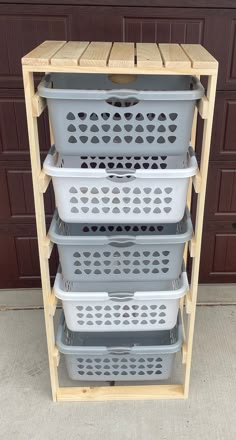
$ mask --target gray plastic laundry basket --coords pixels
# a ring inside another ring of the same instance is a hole
[[[185,153],[189,145],[194,109],[197,100],[203,96],[204,90],[198,78],[184,75],[180,76],[174,75],[138,75],[136,80],[132,83],[120,86],[112,82],[107,75],[86,74],[69,74],[55,73],[45,76],[38,87],[39,96],[47,98],[50,117],[56,149],[62,154],[99,156],[106,155],[177,155]]]
[[[62,316],[58,329],[56,341],[59,351],[64,354],[69,377],[73,380],[92,381],[120,381],[161,380],[168,379],[171,374],[176,352],[180,351],[182,343],[182,331],[180,323],[173,329],[168,331],[150,332],[105,333],[75,333],[68,330],[65,324],[64,316]]]
[[[189,148],[188,154],[183,156],[117,157],[96,158],[73,156],[62,156],[57,154],[53,147],[45,160],[43,165],[45,173],[52,177],[57,207],[61,220],[71,223],[140,223],[172,223],[180,221],[183,217],[185,209],[189,178],[196,174],[198,166],[193,150]]]
[[[72,281],[85,282],[94,282],[97,287],[97,282],[109,282],[109,284],[122,280],[128,282],[132,285],[132,281],[147,281],[170,280],[178,278],[181,268],[185,243],[192,238],[192,222],[187,209],[181,222],[174,224],[140,224],[134,225],[130,224],[82,224],[64,223],[59,217],[56,210],[49,231],[49,237],[51,241],[57,244],[64,279]]]
[[[54,290],[56,297],[62,301],[67,327],[72,331],[95,332],[108,332],[113,331],[117,332],[136,331],[165,330],[173,328],[176,323],[179,306],[179,301],[186,293],[189,288],[186,272],[184,270],[176,280],[152,282],[154,281],[128,283],[124,281],[113,283],[95,283],[89,282],[85,283],[65,281],[60,272],[57,273],[54,285]]]

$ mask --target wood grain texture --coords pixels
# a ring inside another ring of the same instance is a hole
[[[80,59],[79,64],[82,66],[106,66],[107,64],[108,57],[111,49],[112,43],[110,42],[91,42]]]
[[[193,338],[194,332],[198,286],[199,272],[202,237],[204,211],[206,190],[208,170],[210,150],[212,127],[217,79],[217,70],[216,74],[208,77],[207,92],[206,96],[209,102],[208,113],[208,118],[204,120],[204,124],[202,142],[202,147],[200,167],[201,181],[201,188],[197,200],[197,206],[195,224],[195,256],[193,259],[191,277],[190,296],[189,300],[192,302],[192,308],[191,313],[188,317],[188,332],[187,350],[185,374],[184,395],[187,398],[189,392],[190,376],[192,356]]]
[[[184,399],[183,387],[181,384],[173,385],[152,385],[130,386],[97,387],[59,387],[57,394],[57,401],[96,401],[119,400],[146,400],[169,399]]]
[[[184,68],[191,67],[191,62],[179,44],[159,44],[159,48],[162,56],[165,67],[173,67],[171,68],[178,67],[182,67]]]
[[[156,43],[137,43],[136,46],[137,63],[137,67],[162,67],[163,64],[160,52]]]
[[[216,59],[201,45],[199,44],[182,44],[181,46],[188,57],[191,61],[191,64],[193,68],[210,68],[208,67],[216,68],[218,67],[218,63]]]
[[[208,113],[209,102],[206,96],[204,96],[199,100],[198,105],[198,111],[202,119],[207,119]]]
[[[91,42],[88,46],[88,42],[64,42],[46,41],[32,51],[22,59],[22,63],[27,67],[29,71],[44,71],[46,65],[51,65],[51,72],[67,72],[68,67],[70,67],[70,72],[96,73],[137,74],[135,73],[146,74],[177,74],[178,72],[182,74],[209,75],[215,73],[215,64],[211,61],[208,65],[205,59],[215,60],[204,48],[203,54],[204,60],[191,61],[179,44],[159,44],[159,49],[156,43],[137,43],[137,47],[132,43],[118,43],[102,42]],[[199,68],[193,67],[202,61],[201,73]],[[202,54],[201,45],[183,45],[186,46],[199,46]],[[136,54],[137,65],[135,61]]]
[[[114,43],[110,54],[109,61],[108,63],[109,67],[125,67],[130,68],[134,67],[134,43]]]
[[[46,66],[50,64],[51,57],[52,58],[54,54],[55,55],[58,50],[65,45],[66,41],[45,41],[30,52],[22,58],[22,65]]]
[[[60,66],[60,65],[69,66],[77,66],[80,58],[89,44],[89,42],[80,41],[78,42],[74,41],[70,41],[60,49],[59,50],[51,59],[51,65]]]
[[[56,393],[59,385],[57,368],[54,362],[53,351],[55,344],[55,339],[53,318],[50,314],[49,302],[51,295],[50,273],[49,266],[49,261],[45,252],[45,242],[47,235],[45,218],[44,195],[40,192],[39,181],[39,176],[41,172],[41,167],[40,150],[38,130],[38,118],[33,116],[33,112],[32,101],[35,95],[34,88],[34,78],[33,73],[26,72],[23,67],[23,76],[25,96],[27,119],[30,152],[32,173],[34,196],[38,244],[40,264],[42,287],[44,306],[45,323],[47,340],[48,353],[50,373],[52,394],[53,400],[56,401]]]

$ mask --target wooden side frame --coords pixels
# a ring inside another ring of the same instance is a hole
[[[52,395],[53,401],[93,401],[116,400],[143,400],[166,399],[187,399],[189,392],[190,375],[197,295],[202,232],[204,209],[210,148],[211,135],[217,79],[217,69],[207,71],[205,67],[197,70],[198,77],[208,74],[208,83],[206,97],[195,112],[192,130],[192,145],[195,145],[198,110],[204,120],[204,126],[200,172],[200,184],[197,205],[194,240],[192,244],[192,250],[194,245],[192,272],[192,277],[190,291],[187,298],[187,325],[182,352],[183,356],[184,374],[183,384],[165,385],[147,385],[103,387],[60,387],[58,377],[59,354],[55,344],[55,339],[53,319],[56,304],[50,283],[49,263],[50,251],[46,230],[44,200],[43,192],[47,189],[48,179],[42,172],[41,168],[37,118],[44,108],[44,102],[37,101],[37,107],[35,111],[37,96],[34,89],[34,73],[44,70],[37,65],[33,66],[23,65],[23,73],[29,140],[35,205],[41,275],[48,351]],[[54,67],[54,71],[70,72],[72,68],[58,67]],[[193,69],[186,69],[180,73],[176,68],[176,74],[194,74]],[[189,186],[187,205],[191,207],[191,197],[192,185]],[[154,68],[153,74],[166,74],[170,73],[166,68],[160,72]],[[184,301],[180,304],[182,316],[184,312]],[[187,246],[185,252],[185,260],[187,263]],[[125,72],[120,73],[131,73],[127,67]]]
[[[217,80],[218,70],[216,73],[208,76],[207,90],[206,95],[208,102],[208,107],[207,116],[204,120],[204,125],[202,143],[201,161],[200,165],[201,185],[201,189],[197,198],[197,205],[195,225],[194,250],[194,256],[192,265],[191,282],[190,292],[191,312],[188,316],[187,333],[186,363],[184,385],[184,397],[187,398],[189,393],[190,375],[192,355],[193,338],[195,321],[198,284],[200,260],[204,212],[205,199],[207,182],[210,150],[212,129]],[[188,202],[190,207],[191,202],[191,198]]]
[[[45,252],[45,243],[47,243],[47,235],[45,218],[44,197],[42,189],[42,177],[38,128],[38,122],[35,109],[34,72],[26,71],[23,67],[23,77],[25,96],[27,120],[31,163],[33,186],[38,242],[41,277],[44,307],[44,311],[46,331],[48,352],[50,375],[53,401],[57,401],[57,394],[59,386],[57,366],[54,360],[55,339],[53,317],[51,313],[51,290],[49,266],[48,252]]]

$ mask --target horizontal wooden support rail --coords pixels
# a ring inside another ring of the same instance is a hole
[[[187,345],[185,341],[182,346],[182,350],[181,348],[182,354],[182,363],[185,364],[186,364],[187,354]]]
[[[146,400],[169,399],[185,399],[183,385],[179,384],[172,384],[170,385],[149,385],[129,386],[83,387],[62,387],[58,388],[56,396],[58,401],[96,401],[119,400]]]
[[[42,169],[41,171],[38,178],[39,192],[41,193],[45,193],[48,187],[51,180],[51,176],[48,176]]]
[[[199,168],[197,168],[197,171],[195,176],[193,176],[192,181],[193,181],[193,185],[196,193],[199,194],[201,190],[201,183],[202,179],[201,178],[201,174]]]
[[[51,255],[54,244],[47,235],[46,237],[43,244],[44,245],[45,255],[46,258],[49,259]]]
[[[32,112],[34,117],[38,117],[41,115],[45,108],[47,104],[45,99],[39,96],[38,92],[36,92],[32,99]]]
[[[186,295],[185,301],[186,307],[186,312],[187,314],[191,314],[193,310],[193,304],[191,294],[189,290]]]
[[[58,301],[57,296],[56,298],[54,290],[53,288],[49,298],[49,314],[52,316],[56,315],[55,314]]]
[[[204,95],[198,102],[197,108],[198,106],[198,111],[202,119],[207,119],[208,115],[209,107],[209,102],[208,98]]]
[[[191,258],[194,258],[196,255],[196,239],[194,233],[192,237],[192,238],[189,242],[189,251]]]
[[[58,368],[60,361],[60,353],[57,347],[55,345],[53,352],[53,358],[56,365]]]

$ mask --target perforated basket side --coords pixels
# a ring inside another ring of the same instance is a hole
[[[150,291],[135,291],[138,287],[140,283],[132,284],[123,283],[118,282],[113,289],[109,288],[109,283],[101,283],[101,287],[97,282],[93,287],[91,283],[79,283],[63,282],[61,275],[57,275],[54,286],[55,294],[62,301],[66,319],[67,325],[70,330],[77,331],[83,330],[89,332],[100,331],[122,331],[163,330],[173,328],[176,322],[179,305],[179,299],[184,296],[188,288],[186,273],[184,272],[178,280],[170,282],[159,282],[146,284]],[[145,283],[144,285],[139,288],[145,289]],[[110,290],[105,291],[106,288]]]
[[[65,223],[60,218],[56,209],[53,218],[51,222],[48,234],[52,242],[56,244],[66,245],[70,246],[75,245],[103,245],[112,242],[125,241],[140,244],[169,244],[184,243],[191,239],[193,230],[190,214],[187,207],[183,218],[179,223],[167,224],[163,223],[155,224],[145,224],[139,223],[135,225],[129,224],[93,224]]]
[[[117,344],[119,337],[114,340],[115,346],[111,344],[107,347],[96,345],[96,347],[87,345],[89,340],[86,335],[87,342],[85,347],[78,346],[83,343],[83,338],[73,338],[77,333],[70,333],[64,325],[64,318],[59,325],[57,336],[57,344],[59,351],[65,354],[67,368],[70,378],[74,380],[144,380],[155,380],[166,379],[170,376],[174,360],[175,353],[180,350],[182,342],[182,334],[180,324],[178,330],[178,340],[171,344],[170,340],[168,345],[154,346],[156,345],[148,346],[142,345],[143,333],[136,333],[136,342],[133,346],[127,345],[127,338]],[[78,345],[73,345],[74,341],[78,341]],[[172,331],[169,331],[170,339]],[[69,335],[65,338],[65,332]],[[110,333],[109,340],[112,341]]]
[[[135,89],[127,90],[105,90],[108,87],[107,83],[104,90],[91,90],[87,88],[85,79],[85,89],[82,90],[83,76],[80,76],[81,80],[71,77],[74,82],[75,90],[71,89],[71,85],[67,75],[63,77],[58,82],[64,89],[49,88],[50,81],[49,77],[45,78],[39,86],[39,94],[48,98],[48,105],[55,142],[58,151],[65,154],[95,155],[110,154],[118,155],[125,154],[169,154],[178,155],[184,153],[188,147],[195,103],[203,94],[204,90],[197,79],[179,77],[179,89],[176,91],[176,78],[165,77],[161,79],[163,89],[158,91],[158,82],[161,78],[139,76]],[[97,87],[104,76],[98,75],[97,80]],[[81,84],[79,89],[75,88],[77,80]]]

